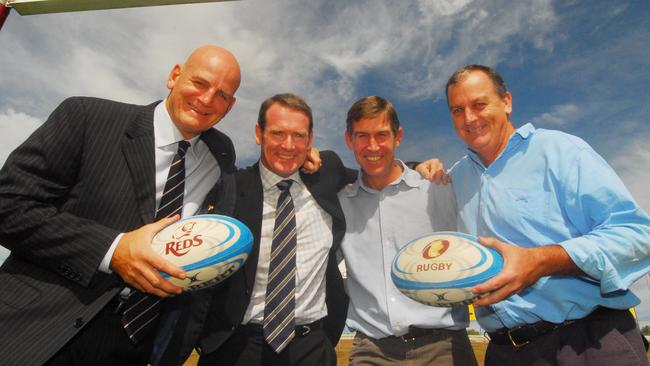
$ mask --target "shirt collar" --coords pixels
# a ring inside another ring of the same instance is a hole
[[[420,174],[409,168],[399,159],[395,159],[396,162],[402,166],[402,174],[392,182],[387,185],[387,187],[397,185],[402,182],[412,188],[420,187],[424,181]],[[364,185],[362,177],[362,172],[360,169],[357,179],[346,191],[348,197],[352,197],[356,196],[361,188],[369,193],[374,194],[381,192]]]
[[[295,172],[288,177],[282,177],[273,172],[266,167],[264,165],[261,161],[258,162],[263,189],[265,191],[273,189],[277,189],[276,184],[283,180],[290,179],[299,184],[302,185],[302,181],[300,175],[298,171]]]
[[[515,130],[504,149],[495,160],[496,161],[498,160],[507,152],[519,145],[520,142],[529,138],[536,130],[531,123],[527,123]],[[468,155],[475,163],[479,165],[485,169],[485,168],[480,158],[477,153],[472,150],[468,148]]]
[[[184,139],[181,133],[171,119],[166,107],[166,100],[164,100],[156,106],[154,112],[154,140],[156,148],[163,148],[175,144]],[[199,139],[200,135],[198,135],[189,140],[185,140],[190,143],[192,148],[196,145],[196,141]]]

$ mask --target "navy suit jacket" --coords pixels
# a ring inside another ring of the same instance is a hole
[[[191,295],[171,342],[161,360],[163,365],[175,365],[182,364],[193,346],[198,346],[202,353],[220,352],[219,347],[229,338],[242,321],[249,303],[256,273],[260,242],[262,217],[263,189],[259,172],[259,165],[255,165],[235,172],[236,202],[230,206],[221,202],[211,205],[217,213],[228,214],[240,220],[250,228],[255,240],[251,254],[242,268],[225,281],[210,289],[199,291]],[[338,156],[332,151],[322,151],[323,167],[313,175],[301,174],[302,180],[317,202],[332,218],[333,244],[329,252],[326,273],[326,302],[328,314],[324,321],[324,329],[333,345],[337,344],[345,325],[348,302],[335,254],[345,233],[345,220],[336,194],[350,179],[350,173],[342,164]],[[180,354],[180,360],[176,358]]]

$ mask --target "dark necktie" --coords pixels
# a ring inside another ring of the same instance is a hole
[[[125,310],[122,316],[122,324],[130,339],[135,343],[147,336],[155,328],[156,320],[160,314],[161,298],[149,294],[136,291],[132,291],[124,307]],[[181,212],[183,205],[183,198],[185,186],[185,154],[190,145],[187,141],[181,140],[178,144],[178,149],[170,167],[168,175],[158,209],[155,216],[156,221],[166,217],[172,216]]]
[[[271,256],[266,293],[263,326],[264,337],[268,344],[279,354],[295,336],[295,293],[296,251],[297,244],[296,235],[296,226],[294,206],[289,190],[292,180],[285,180],[276,184],[281,192],[278,200],[272,242]]]

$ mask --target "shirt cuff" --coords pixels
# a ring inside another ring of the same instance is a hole
[[[112,272],[109,267],[115,250],[116,250],[117,245],[121,239],[123,237],[124,233],[120,233],[114,240],[105,256],[100,264],[99,269],[99,271],[104,273],[111,274]]]

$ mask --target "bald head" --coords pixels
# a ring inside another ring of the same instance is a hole
[[[204,67],[208,66],[222,69],[227,73],[235,87],[235,89],[238,89],[241,79],[239,63],[231,52],[224,48],[214,45],[204,45],[195,49],[186,60],[183,67],[187,68],[196,67]]]
[[[173,122],[186,139],[191,138],[213,127],[227,114],[236,102],[235,93],[239,86],[241,78],[239,64],[233,54],[224,48],[213,45],[205,45],[194,50],[183,65],[176,64],[168,76],[167,86],[170,91],[166,101],[166,107]]]

